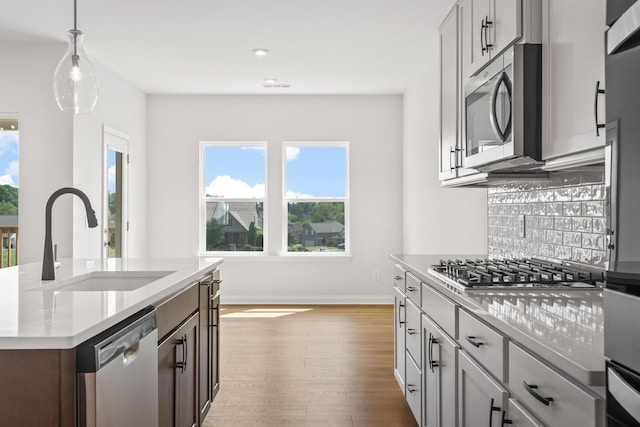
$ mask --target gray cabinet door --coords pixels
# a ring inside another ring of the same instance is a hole
[[[458,426],[457,415],[457,403],[458,399],[457,380],[457,358],[458,344],[441,329],[427,316],[423,315],[422,319],[423,337],[424,346],[423,351],[423,368],[424,376],[423,387],[425,395],[424,401],[422,427],[454,427]]]
[[[396,288],[394,288],[394,321],[395,325],[394,330],[394,342],[395,346],[394,351],[394,373],[397,381],[404,395],[405,392],[405,345],[406,299],[403,293]]]
[[[501,425],[502,411],[506,411],[507,407],[508,391],[494,379],[464,351],[460,350],[458,359],[459,423],[460,427],[469,427],[484,426],[497,427]]]

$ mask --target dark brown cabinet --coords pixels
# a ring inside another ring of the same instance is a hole
[[[158,350],[159,417],[159,425],[170,427],[194,427],[199,425],[199,413],[197,409],[198,383],[198,362],[199,314],[195,313],[181,324],[176,331],[159,343]]]
[[[216,269],[188,286],[184,290],[159,304],[156,308],[159,342],[158,346],[159,416],[159,426],[164,427],[196,427],[202,425],[219,387],[219,309],[220,271]]]
[[[219,270],[215,270],[211,275],[201,280],[199,284],[199,309],[200,317],[199,340],[200,344],[199,353],[199,404],[198,402],[200,424],[202,424],[211,406],[212,401],[219,389],[219,359],[218,355],[219,349],[219,290],[221,281],[219,277]]]

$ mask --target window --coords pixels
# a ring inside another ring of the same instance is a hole
[[[201,142],[201,195],[202,199],[201,210],[201,247],[206,252],[228,251],[239,252],[263,252],[265,239],[265,165],[266,143],[262,142]]]
[[[284,246],[287,253],[304,253],[343,254],[348,251],[348,143],[299,143],[289,142],[284,144],[285,184],[284,197],[287,208],[285,217],[287,233]]]
[[[19,165],[19,132],[17,119],[0,119],[0,268],[12,266],[18,264],[18,209]]]

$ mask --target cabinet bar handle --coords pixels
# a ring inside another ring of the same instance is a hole
[[[456,169],[456,167],[455,162],[456,164],[455,155],[455,150],[452,146],[452,148],[450,148],[450,152],[449,161],[450,171],[452,171]],[[452,154],[454,158],[453,165],[452,164]]]
[[[476,341],[475,340],[479,338],[475,336],[465,336],[466,340],[472,345],[477,348],[481,347],[483,344],[482,342]]]
[[[399,304],[398,313],[397,318],[398,316],[398,324],[401,325],[405,323],[405,321],[401,321],[400,313],[400,309],[405,307],[405,303],[404,305],[401,301]]]
[[[182,346],[182,358],[183,358],[182,362],[177,362],[175,367],[181,369],[181,373],[183,373],[186,368],[186,363],[184,347],[185,345],[185,340],[183,335],[181,338],[177,339],[176,344]]]
[[[429,367],[431,371],[431,372],[435,372],[434,368],[439,366],[439,362],[434,360],[433,359],[433,344],[438,344],[439,342],[437,338],[430,333],[429,340]]]
[[[416,287],[410,286],[406,288],[408,290],[406,291],[413,292],[418,290],[418,288]]]
[[[394,280],[402,280],[403,278],[403,276],[399,275],[395,275],[394,278]]]
[[[492,422],[493,412],[498,411],[498,413],[501,409],[500,407],[494,406],[494,398],[492,398],[491,401],[490,405],[489,422],[489,427],[492,427]]]
[[[599,135],[599,130],[606,127],[606,124],[601,124],[599,123],[598,114],[598,103],[599,95],[601,94],[605,94],[605,90],[604,89],[600,89],[600,81],[597,81],[596,86],[594,104],[594,113],[596,128],[596,133],[598,137]]]
[[[410,335],[414,335],[418,333],[415,329],[409,328],[408,327],[407,332]]]
[[[481,51],[482,56],[484,56],[486,49],[483,41],[483,37],[485,25],[484,17],[481,23],[480,33],[480,37]]]
[[[553,397],[544,397],[535,390],[539,387],[537,385],[529,384],[526,383],[526,381],[523,381],[523,385],[526,391],[537,400],[547,406],[553,401]]]
[[[184,367],[185,371],[187,367],[188,355],[188,337],[185,333],[184,343],[185,341],[184,350],[185,354],[184,359]]]
[[[407,384],[407,391],[409,391],[409,393],[413,393],[417,391],[419,390],[415,388],[411,388],[415,386],[412,384]]]
[[[485,48],[488,54],[489,50],[489,49],[493,47],[493,44],[488,43],[488,35],[487,31],[490,25],[494,24],[493,23],[492,21],[489,21],[489,17],[487,15],[485,19],[484,30]]]
[[[506,419],[506,412],[504,409],[502,412],[501,427],[503,427],[506,425],[512,425],[513,423],[513,421],[509,419]]]
[[[213,301],[220,297],[220,293],[218,290],[218,292],[210,297],[210,300]]]

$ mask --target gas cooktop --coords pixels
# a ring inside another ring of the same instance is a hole
[[[441,260],[439,264],[433,266],[428,270],[431,274],[440,279],[451,289],[459,293],[467,293],[484,290],[525,290],[521,288],[534,288],[530,290],[579,290],[601,288],[603,284],[603,271],[567,263],[558,263],[533,258],[531,259],[491,259]]]

